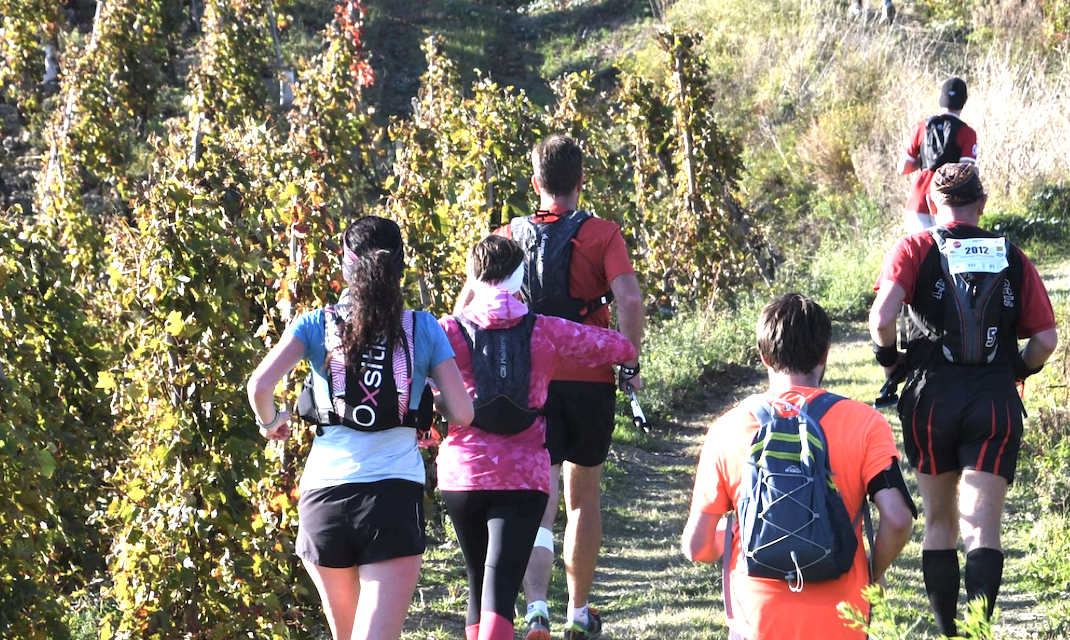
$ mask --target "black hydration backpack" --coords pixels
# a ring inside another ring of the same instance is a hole
[[[941,358],[933,354],[930,358],[963,365],[1011,364],[1017,347],[1014,327],[1021,312],[1016,293],[1020,290],[1021,270],[1016,252],[1006,238],[981,231],[972,238],[945,227],[932,227],[929,231],[935,243],[935,250],[923,262],[914,301],[909,308],[913,336],[938,348]]]
[[[532,426],[540,411],[529,406],[531,359],[531,338],[536,318],[535,313],[529,313],[514,326],[500,329],[483,329],[461,315],[454,316],[469,348],[475,380],[474,416],[472,425],[491,433],[510,435],[522,432]]]
[[[350,362],[341,346],[341,329],[348,315],[348,305],[341,304],[324,309],[325,346],[327,354],[328,401],[324,402],[316,397],[312,372],[306,378],[298,399],[298,415],[305,421],[316,426],[318,435],[322,435],[322,426],[342,425],[359,431],[373,432],[399,427],[408,427],[423,430],[430,429],[432,398],[429,387],[424,387],[419,410],[409,410],[409,404],[412,380],[415,314],[409,310],[403,311],[401,344],[394,344],[390,341],[374,344],[356,359]]]
[[[929,118],[926,123],[925,137],[921,150],[921,165],[924,170],[934,171],[942,165],[959,161],[962,154],[957,142],[957,135],[965,123],[953,116],[942,114]]]
[[[562,214],[556,222],[538,222],[531,217],[514,218],[509,224],[512,237],[525,252],[526,273],[521,293],[522,300],[536,313],[554,316],[581,323],[591,313],[612,301],[614,295],[609,291],[592,301],[570,296],[569,282],[573,244],[581,226],[593,217],[589,212],[577,210]]]

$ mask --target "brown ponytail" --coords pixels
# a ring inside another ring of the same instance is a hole
[[[349,361],[353,362],[373,344],[387,340],[396,341],[402,336],[401,317],[404,305],[401,283],[403,268],[403,243],[400,230],[394,221],[374,216],[357,219],[343,234],[343,270],[349,289],[350,315],[342,336],[342,345]]]

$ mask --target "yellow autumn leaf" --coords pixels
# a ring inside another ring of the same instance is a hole
[[[175,336],[179,336],[182,332],[185,326],[185,322],[180,312],[174,309],[168,316],[165,323],[165,331],[169,334]]]
[[[98,380],[95,388],[107,391],[111,391],[116,388],[115,375],[108,371],[103,371],[98,373]]]

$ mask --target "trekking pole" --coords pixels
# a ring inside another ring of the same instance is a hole
[[[648,421],[635,393],[630,384],[627,387],[629,393],[633,424],[645,434],[649,434],[651,430]]]
[[[906,379],[906,368],[903,364],[894,369],[880,389],[879,396],[871,405],[876,409],[882,409],[894,405],[898,402],[899,398],[897,391],[898,385]]]

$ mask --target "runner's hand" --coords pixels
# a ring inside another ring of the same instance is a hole
[[[896,363],[889,367],[883,367],[886,378],[891,378],[899,367],[905,367],[906,357],[906,352],[899,351]]]
[[[636,374],[634,377],[623,380],[618,385],[620,390],[625,393],[634,392],[638,392],[642,386],[642,381],[641,374]]]
[[[276,440],[280,441],[288,438],[291,432],[291,428],[288,422],[290,418],[290,413],[283,410],[279,410],[279,423],[270,429],[259,428],[262,436],[269,440]]]

